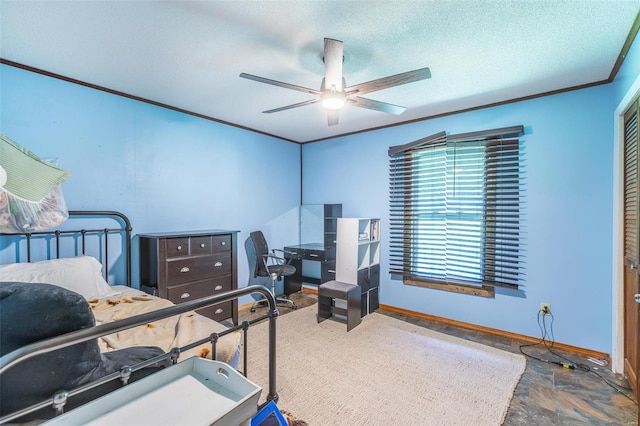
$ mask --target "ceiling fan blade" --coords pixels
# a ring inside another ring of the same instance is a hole
[[[337,125],[339,120],[339,110],[327,110],[327,115],[328,125],[330,126]]]
[[[342,92],[343,88],[343,42],[341,41],[328,38],[324,38],[324,60],[325,68],[324,89],[328,91],[332,90],[332,87],[335,86],[335,92]]]
[[[290,89],[302,92],[316,95],[320,95],[322,93],[317,90],[295,85],[274,80],[245,73],[241,73],[239,76],[242,78],[250,79],[251,80],[276,86]]]
[[[359,84],[346,88],[344,92],[351,93],[356,93],[359,95],[381,90],[405,84],[430,78],[431,74],[429,68],[423,68],[398,74],[382,78]]]
[[[319,99],[312,99],[314,100],[310,100],[290,105],[273,109],[265,111],[262,112],[264,113],[272,113],[286,110],[304,106],[319,102]]]
[[[396,105],[379,101],[369,99],[356,96],[352,96],[348,98],[349,104],[359,107],[397,115],[402,114],[406,109],[406,107]]]

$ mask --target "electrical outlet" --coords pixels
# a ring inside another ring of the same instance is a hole
[[[540,309],[543,313],[545,315],[550,315],[551,313],[551,307],[550,303],[542,302],[540,305]]]

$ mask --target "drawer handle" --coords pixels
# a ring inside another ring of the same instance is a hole
[[[215,291],[219,291],[222,290],[223,287],[220,285],[216,285],[214,289]]]
[[[223,265],[221,261],[220,263],[219,261],[215,263],[214,266],[215,267],[221,267]]]
[[[205,248],[207,246],[203,243],[201,243],[200,246],[201,248]]]
[[[190,293],[186,292],[182,294],[181,294],[180,298],[183,299],[188,299],[190,297]]]
[[[317,257],[320,255],[316,254],[309,254],[310,257]]]
[[[182,267],[180,270],[180,273],[186,273],[190,271],[190,269],[189,268],[185,266],[186,267]]]
[[[224,312],[225,311],[221,308],[219,308],[215,310],[215,314],[220,314]]]
[[[225,246],[226,245],[226,241],[222,241],[221,240],[220,245]]]
[[[335,273],[335,270],[330,270],[330,268],[327,272],[331,273]]]
[[[177,251],[182,251],[182,247],[183,246],[179,245],[176,247]]]

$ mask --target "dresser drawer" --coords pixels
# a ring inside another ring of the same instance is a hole
[[[202,315],[212,319],[220,322],[228,318],[232,318],[233,308],[233,301],[218,304],[205,308],[197,310],[196,312]]]
[[[231,274],[227,276],[204,280],[181,285],[174,286],[168,288],[168,299],[173,303],[178,304],[224,292],[230,290],[232,286],[232,279]],[[233,316],[233,301],[229,301],[196,310],[197,313],[217,321],[222,321]]]
[[[231,240],[231,235],[227,234],[228,235],[216,235],[212,236],[212,248],[213,252],[217,252],[230,251],[232,247]]]
[[[231,253],[227,252],[214,255],[171,259],[166,261],[167,273],[167,285],[169,286],[181,283],[198,280],[204,278],[230,274],[231,272]]]
[[[169,238],[165,239],[166,257],[180,257],[194,255],[204,255],[231,250],[231,235],[217,235],[213,236],[200,236],[173,238]]]
[[[192,282],[186,284],[173,286],[167,288],[168,292],[168,299],[173,303],[177,304],[216,294],[218,294],[231,289],[232,285],[231,275],[227,275],[225,276]]]
[[[190,255],[204,255],[213,253],[212,240],[212,236],[200,236],[196,237],[190,237]]]
[[[164,240],[166,256],[169,257],[189,256],[189,238],[182,238],[168,238]]]

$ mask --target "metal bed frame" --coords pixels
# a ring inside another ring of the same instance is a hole
[[[107,281],[109,276],[109,233],[123,236],[124,245],[120,250],[125,257],[126,267],[126,285],[131,288],[131,235],[132,229],[130,221],[125,214],[115,211],[69,211],[69,218],[82,218],[95,219],[103,221],[112,220],[120,223],[120,227],[111,228],[67,229],[61,229],[42,231],[28,231],[20,233],[0,233],[0,237],[7,239],[14,239],[14,243],[23,237],[26,243],[25,256],[21,256],[21,248],[16,246],[16,262],[20,262],[22,258],[26,258],[26,262],[32,262],[32,247],[34,240],[41,239],[45,241],[47,249],[51,249],[49,242],[54,239],[55,259],[61,258],[61,240],[65,237],[80,238],[80,251],[82,255],[87,254],[87,235],[97,235],[103,242],[102,248],[104,255],[98,257],[103,266],[104,274]]]
[[[276,389],[276,320],[279,314],[275,299],[266,287],[259,285],[254,285],[203,298],[113,322],[79,330],[30,344],[0,357],[0,381],[3,372],[25,360],[44,353],[50,352],[130,328],[220,303],[231,301],[245,295],[260,293],[268,303],[269,309],[265,315],[229,328],[219,333],[214,333],[207,337],[182,347],[173,348],[168,352],[132,366],[124,366],[121,370],[74,389],[60,391],[51,398],[0,418],[0,423],[5,423],[45,407],[52,406],[58,415],[62,414],[69,398],[113,380],[120,380],[123,387],[128,384],[130,376],[134,372],[169,358],[173,364],[177,364],[180,353],[206,343],[211,343],[214,357],[219,338],[237,331],[243,331],[243,375],[247,377],[247,330],[253,325],[264,320],[269,320],[268,333],[268,349],[269,387],[265,402],[258,406],[258,411],[271,401],[278,402],[278,395]],[[70,211],[70,216],[83,216],[91,218],[114,218],[122,223],[122,228],[112,228],[27,232],[20,234],[0,234],[0,238],[14,237],[14,243],[18,242],[20,237],[26,238],[26,261],[31,262],[32,237],[40,237],[55,240],[55,259],[60,257],[60,240],[62,236],[69,235],[80,238],[82,254],[85,254],[86,244],[85,235],[97,233],[103,235],[103,254],[100,260],[106,266],[108,262],[108,235],[115,233],[124,234],[123,249],[125,256],[127,286],[131,286],[131,227],[129,219],[122,213],[111,211]],[[20,254],[17,248],[17,259]],[[108,278],[108,269],[105,273]]]

